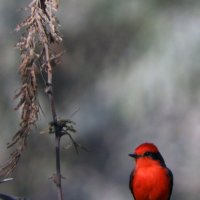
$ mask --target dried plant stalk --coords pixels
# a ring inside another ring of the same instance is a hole
[[[0,176],[7,176],[11,174],[16,167],[19,160],[26,146],[28,136],[37,122],[40,109],[38,98],[38,75],[42,75],[43,80],[45,83],[45,91],[48,96],[51,108],[52,118],[53,121],[50,124],[48,133],[55,134],[56,171],[52,178],[57,187],[58,195],[58,200],[63,200],[61,181],[62,176],[60,166],[60,140],[63,135],[67,135],[78,152],[78,148],[86,149],[76,142],[70,134],[75,132],[72,121],[68,120],[58,120],[58,119],[55,107],[52,78],[53,78],[53,67],[59,62],[63,52],[59,53],[55,53],[50,46],[55,43],[59,43],[63,40],[58,31],[58,21],[54,13],[58,9],[59,0],[32,0],[30,4],[24,9],[30,11],[30,15],[21,23],[17,26],[16,31],[23,30],[23,34],[16,46],[19,49],[21,57],[21,63],[19,67],[19,72],[21,79],[21,87],[14,97],[19,100],[15,110],[21,110],[21,116],[20,127],[16,134],[13,136],[12,141],[8,144],[8,148],[14,147],[14,149],[6,163],[0,168]]]
[[[59,43],[63,40],[58,31],[58,26],[59,24],[55,14],[54,14],[58,7],[58,0],[32,0],[31,3],[24,9],[30,12],[30,16],[29,16],[21,23],[17,26],[16,31],[23,30],[23,34],[20,39],[16,46],[19,49],[21,57],[21,63],[19,67],[19,72],[21,79],[21,87],[14,97],[19,100],[15,110],[20,109],[21,113],[21,117],[20,128],[17,132],[13,137],[11,142],[8,144],[8,148],[13,147],[14,149],[5,165],[3,165],[0,171],[0,176],[8,176],[15,169],[18,162],[26,146],[27,140],[27,136],[36,125],[38,118],[40,107],[38,99],[38,88],[37,84],[38,74],[38,70],[43,77],[47,77],[47,80],[44,79],[46,86],[52,85],[52,63],[56,64],[59,61],[61,54],[55,54],[51,48],[51,43]]]

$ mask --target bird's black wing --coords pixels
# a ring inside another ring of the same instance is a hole
[[[132,183],[134,176],[134,169],[130,175],[129,184],[129,188],[135,200],[133,188],[132,186]]]
[[[170,179],[170,192],[169,199],[167,200],[170,200],[172,192],[173,186],[173,175],[170,169],[168,169],[168,175]]]

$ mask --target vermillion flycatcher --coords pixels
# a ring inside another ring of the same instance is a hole
[[[154,144],[150,143],[144,143],[139,146],[135,149],[134,153],[128,155],[135,159],[135,167],[132,172],[130,176],[130,178],[129,187],[135,200],[170,200],[173,184],[173,175],[171,171],[167,168],[164,160],[158,149]]]

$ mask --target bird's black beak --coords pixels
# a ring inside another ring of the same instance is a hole
[[[135,154],[129,154],[130,157],[136,158],[139,157]]]

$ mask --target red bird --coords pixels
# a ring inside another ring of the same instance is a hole
[[[144,143],[139,146],[135,149],[134,153],[128,155],[134,158],[136,163],[135,168],[132,172],[130,176],[130,178],[129,187],[133,196],[135,200],[170,200],[171,195],[173,186],[173,175],[171,171],[167,168],[164,160],[158,149],[154,144],[150,143]]]

